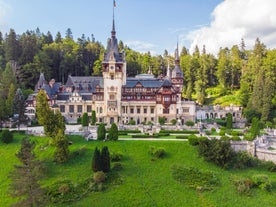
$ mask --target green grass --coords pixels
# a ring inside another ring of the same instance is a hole
[[[91,168],[91,161],[94,148],[97,147],[108,146],[110,152],[119,152],[123,154],[123,158],[121,162],[123,169],[118,172],[122,183],[118,184],[111,182],[104,192],[93,192],[83,199],[70,204],[48,205],[60,207],[64,206],[73,207],[77,206],[110,207],[126,207],[133,206],[150,207],[155,206],[168,207],[173,206],[177,207],[194,206],[211,206],[252,207],[257,205],[261,200],[261,206],[267,207],[275,205],[276,189],[271,192],[266,192],[259,189],[254,189],[252,196],[239,195],[236,191],[231,179],[235,176],[242,177],[250,177],[256,174],[266,174],[275,184],[276,178],[276,174],[268,172],[262,169],[232,170],[228,171],[220,168],[199,158],[195,147],[190,146],[188,142],[166,141],[128,141],[104,142],[92,141],[88,142],[77,136],[69,138],[74,142],[70,147],[71,152],[83,147],[87,148],[84,154],[71,159],[68,163],[62,165],[53,163],[53,158],[54,148],[47,145],[49,138],[32,137],[37,142],[36,153],[41,160],[44,160],[48,168],[47,173],[47,178],[41,181],[44,188],[59,180],[65,179],[69,179],[76,183],[81,182],[92,175]],[[175,181],[172,176],[171,166],[175,164],[188,167],[195,167],[201,170],[213,171],[220,180],[220,185],[216,187],[211,191],[199,192]],[[23,136],[16,136],[15,140],[12,144],[6,145],[0,144],[1,167],[0,174],[0,206],[3,207],[11,205],[14,199],[10,197],[7,190],[11,181],[7,178],[9,174],[13,169],[13,165],[18,163],[15,154],[20,147],[20,140]],[[164,148],[167,154],[165,158],[153,161],[151,156],[148,152],[151,146]]]

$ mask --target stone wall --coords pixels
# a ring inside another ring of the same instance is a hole
[[[231,146],[235,152],[244,151],[248,152],[251,155],[258,158],[258,159],[266,161],[271,161],[276,164],[276,151],[269,150],[257,147],[256,146],[254,142],[246,141],[231,141]]]
[[[256,157],[261,160],[270,161],[271,161],[276,164],[276,151],[267,150],[263,149],[256,149]]]

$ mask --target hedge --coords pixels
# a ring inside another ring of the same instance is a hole
[[[137,134],[130,136],[133,138],[159,138],[159,135],[157,134],[152,135],[144,134]]]
[[[160,133],[166,133],[173,134],[171,133],[176,134],[197,134],[200,132],[197,130],[160,130]]]

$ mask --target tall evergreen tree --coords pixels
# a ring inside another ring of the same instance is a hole
[[[114,123],[113,122],[109,131],[108,138],[110,140],[114,140],[114,141],[118,140],[118,128],[116,124]]]
[[[228,113],[226,119],[226,128],[228,129],[232,129],[233,125],[233,117],[231,113]]]
[[[9,117],[13,115],[14,113],[14,106],[15,90],[16,90],[14,85],[15,84],[11,83],[9,89],[8,97],[7,98],[5,106],[6,104],[6,112]]]
[[[92,110],[91,123],[93,125],[97,124],[96,123],[96,114],[95,110]]]
[[[82,126],[84,127],[88,127],[89,123],[88,113],[84,112],[86,113],[83,113],[82,118]]]
[[[5,57],[7,62],[12,60],[14,61],[18,61],[19,58],[21,53],[20,44],[17,35],[13,29],[10,29],[9,33],[5,41]]]
[[[22,141],[21,147],[19,151],[16,155],[22,165],[16,165],[14,171],[9,175],[12,181],[11,186],[12,197],[13,196],[21,199],[13,205],[18,207],[25,206],[43,206],[45,202],[43,190],[39,184],[40,179],[43,178],[43,169],[42,165],[40,161],[36,160],[36,156],[33,151],[35,147],[35,143],[26,138],[25,137]]]
[[[63,163],[67,161],[68,161],[69,157],[69,151],[68,140],[65,138],[64,133],[62,130],[58,130],[58,132],[55,138],[55,144],[56,148],[55,153],[55,161],[58,163]]]
[[[101,123],[98,128],[97,133],[97,140],[104,140],[106,135],[106,131],[105,126],[103,123]]]
[[[23,94],[20,88],[18,88],[15,95],[14,100],[14,113],[17,115],[16,120],[17,126],[19,131],[20,127],[20,124],[24,124],[27,123],[28,120],[26,115],[25,114],[26,109],[25,106],[25,99]]]
[[[36,114],[38,119],[38,123],[42,125],[44,125],[47,121],[49,113],[50,115],[50,111],[51,109],[49,107],[47,95],[44,90],[40,90],[37,95],[36,98]]]
[[[93,172],[97,172],[102,170],[101,156],[100,152],[97,147],[96,147],[94,151],[93,157],[92,160],[92,170]]]
[[[101,170],[106,173],[107,172],[111,171],[110,170],[110,154],[107,146],[104,146],[101,151],[101,162],[102,168]]]

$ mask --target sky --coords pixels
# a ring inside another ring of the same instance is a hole
[[[140,52],[146,52],[150,51],[153,55],[163,54],[165,49],[172,54],[178,42],[180,47],[186,46],[191,53],[197,44],[201,51],[204,44],[207,52],[216,55],[220,47],[230,47],[240,44],[242,38],[244,39],[247,49],[251,49],[257,37],[269,48],[276,48],[276,0],[270,0],[157,0],[116,0],[115,15],[115,24],[117,38],[133,49]],[[28,30],[34,30],[38,27],[42,33],[46,33],[50,31],[54,37],[59,30],[64,38],[67,28],[71,28],[74,39],[80,38],[83,33],[87,37],[94,35],[95,39],[106,46],[107,38],[109,38],[112,26],[113,6],[113,0],[0,0],[0,31],[7,34],[12,27],[18,35]]]

